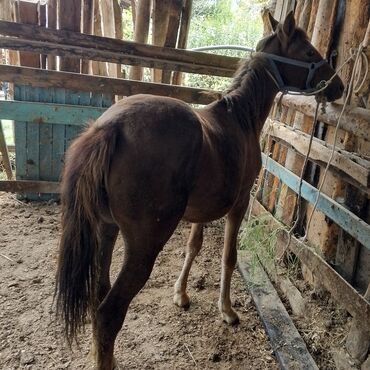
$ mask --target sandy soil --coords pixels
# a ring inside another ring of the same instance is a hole
[[[150,281],[132,303],[123,328],[116,343],[116,356],[123,369],[277,369],[276,361],[261,323],[251,300],[238,273],[234,274],[232,290],[235,307],[242,320],[238,327],[228,327],[220,321],[217,305],[220,271],[220,258],[222,242],[222,222],[215,222],[206,229],[204,247],[193,268],[189,282],[189,291],[192,301],[191,307],[186,313],[172,304],[172,287],[180,271],[183,259],[182,252],[190,229],[188,224],[181,224],[158,259]],[[63,340],[61,327],[55,320],[52,303],[59,227],[60,208],[56,203],[44,204],[18,202],[12,195],[0,194],[0,369],[92,369],[88,356],[90,341],[89,327],[81,338],[80,347],[70,351]],[[116,245],[112,267],[113,276],[119,270],[123,252],[122,239]]]

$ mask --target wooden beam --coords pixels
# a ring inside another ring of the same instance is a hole
[[[18,21],[30,27],[38,27],[38,4],[36,3],[22,2],[18,2]],[[33,52],[25,51],[19,52],[20,65],[24,66],[33,67],[40,67],[40,55]]]
[[[0,191],[16,193],[60,193],[60,184],[57,182],[39,181],[17,180],[12,181],[0,181]]]
[[[57,29],[57,0],[49,0],[47,4],[47,28],[52,29]],[[47,68],[50,70],[56,70],[56,56],[54,55],[47,55]]]
[[[10,180],[13,178],[12,170],[9,157],[8,150],[6,143],[2,125],[0,118],[0,152],[2,155],[2,160],[6,175],[7,175],[7,179]]]
[[[310,269],[320,281],[323,286],[328,290],[335,301],[343,307],[354,317],[362,322],[364,330],[370,331],[370,303],[365,299],[332,268],[328,263],[311,248],[306,244],[303,243],[293,236],[291,236],[291,240],[289,246],[290,251],[294,253],[304,265]],[[268,227],[272,230],[280,229],[281,231],[277,233],[278,242],[280,246],[284,248],[288,242],[288,236],[286,231],[284,231],[284,225],[278,221],[255,199],[252,203],[252,213],[257,216],[261,215],[268,216]]]
[[[370,187],[370,162],[364,160],[358,157],[358,161],[354,156],[346,156],[343,151],[336,149],[331,162],[331,166],[335,167],[350,176],[361,184],[366,187]],[[306,155],[309,145],[310,138],[309,135],[298,130],[294,130],[290,129],[285,125],[278,121],[273,121],[271,135],[284,141],[295,148],[301,155]],[[328,147],[320,140],[313,138],[309,159],[326,163],[328,162],[331,155],[332,149]]]
[[[114,13],[113,0],[99,0],[99,6],[101,17],[101,22],[102,36],[112,38],[116,38],[115,31],[115,20]],[[107,66],[108,76],[113,77],[118,77],[117,71],[120,66],[117,66],[112,63],[108,63]]]
[[[172,47],[172,48],[176,47],[177,38],[179,29],[181,12],[183,0],[172,0],[169,9],[169,17],[167,30],[166,34],[166,38],[164,44],[165,47]],[[171,71],[162,71],[162,83],[166,83],[169,84],[171,80]]]
[[[89,91],[127,96],[142,93],[172,97],[177,98],[189,103],[204,104],[208,104],[215,100],[214,96],[217,92],[204,89],[190,88],[170,85],[149,83],[98,76],[94,76],[72,73],[43,70],[32,68],[3,65],[0,65],[0,73],[3,81],[12,82],[19,84],[36,86],[41,87],[47,87],[64,88],[77,91]],[[213,96],[208,93],[213,93]]]
[[[59,11],[58,15],[59,19],[59,29],[64,30],[80,32],[81,28],[81,0],[64,0],[59,2]],[[80,59],[71,58],[68,56],[62,56],[60,59],[60,71],[80,72]]]
[[[11,22],[0,21],[0,34],[14,37],[0,38],[2,48],[42,51],[54,55],[73,56],[77,58],[85,56],[94,60],[107,60],[118,63],[182,71],[187,72],[228,77],[232,77],[241,59],[212,54],[154,46],[84,34],[68,31],[46,29],[42,27],[19,24]],[[29,31],[33,36],[28,35]]]
[[[151,0],[139,0],[137,6],[138,9],[136,13],[136,18],[134,32],[134,41],[138,43],[147,43],[148,39],[149,28],[151,8]],[[131,66],[129,74],[129,78],[133,80],[142,80],[143,72],[143,68],[139,66]]]
[[[326,195],[321,192],[317,205],[317,210],[322,212],[339,226],[351,235],[368,249],[370,250],[370,225],[368,224],[343,206]],[[266,169],[277,177],[288,186],[298,194],[300,180],[298,176],[293,173],[270,158],[266,158],[266,154],[262,153],[262,162]],[[315,201],[319,191],[314,187],[305,181],[302,181],[301,196],[309,202],[313,204]]]
[[[370,114],[370,110],[358,107],[347,107],[342,117],[340,128],[354,134],[359,137],[370,140],[370,132],[369,128]],[[292,108],[310,117],[314,117],[315,107],[316,103],[314,97],[288,96],[284,96],[282,100],[282,104]],[[326,106],[325,113],[322,113],[319,109],[318,120],[323,122],[331,126],[335,127],[342,109],[342,105],[331,103]],[[279,99],[280,95],[276,98]]]
[[[187,47],[187,43],[190,25],[190,21],[192,9],[193,0],[184,0],[184,3],[181,16],[181,20],[178,39],[177,48],[184,49]],[[174,72],[173,76],[173,80],[172,83],[176,85],[181,85],[182,81],[182,73],[178,72]]]
[[[252,264],[250,254],[244,250],[238,250],[238,269],[246,283],[248,289],[253,299],[260,317],[271,342],[271,346],[282,370],[295,369],[318,370],[317,365],[308,351],[305,343],[295,326],[279,297],[274,287],[271,283],[268,276],[259,262]]]
[[[50,103],[29,102],[6,100],[4,101],[0,101],[0,119],[5,119],[23,122],[30,122],[40,124],[44,124],[48,123],[57,124],[84,126],[89,120],[95,120],[107,109],[98,107],[73,105]]]
[[[94,5],[93,0],[83,0],[82,7],[83,5],[82,14],[82,33],[89,34],[90,36],[93,32],[93,17]],[[91,73],[91,63],[89,60],[83,59],[81,62],[81,73],[87,74]]]

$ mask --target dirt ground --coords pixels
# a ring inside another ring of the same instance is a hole
[[[116,356],[122,369],[278,369],[277,364],[260,320],[238,272],[233,275],[232,296],[241,319],[240,325],[231,328],[221,322],[217,307],[220,272],[220,258],[222,243],[222,222],[217,222],[208,226],[205,232],[204,248],[194,264],[189,281],[189,291],[192,301],[191,309],[183,311],[172,304],[172,287],[180,271],[183,259],[182,252],[190,229],[188,224],[181,224],[159,257],[150,280],[131,305],[123,328],[116,343]],[[88,327],[85,335],[81,337],[80,348],[74,348],[72,354],[63,340],[61,326],[55,321],[53,305],[54,279],[59,231],[60,207],[56,204],[22,203],[9,194],[0,193],[0,369],[92,369],[88,356],[90,344],[90,333]],[[119,268],[123,253],[122,239],[116,243],[112,268],[113,277]]]

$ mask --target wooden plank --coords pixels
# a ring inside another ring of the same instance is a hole
[[[335,17],[337,4],[337,0],[320,0],[316,16],[315,27],[314,25],[311,41],[312,43],[320,53],[324,57],[328,58],[327,52],[329,51],[329,47],[332,41]]]
[[[116,37],[115,30],[116,29],[115,24],[114,9],[113,4],[113,0],[99,0],[99,7],[101,16],[101,20],[102,36],[107,37],[114,38]],[[107,63],[108,76],[113,77],[118,77],[117,70],[121,66],[117,66],[112,63]]]
[[[172,0],[153,0],[152,23],[152,44],[160,47],[164,46],[165,41],[168,27],[169,17],[169,10],[170,4]],[[152,74],[152,82],[161,82],[162,75],[162,71],[157,69],[153,69]]]
[[[180,24],[180,17],[182,6],[183,0],[172,0],[169,9],[169,15],[168,24],[164,46],[167,47],[176,47],[177,38]],[[162,71],[162,83],[166,83],[169,84],[171,80],[171,71],[164,70],[166,71]]]
[[[354,134],[359,137],[370,140],[370,132],[369,128],[370,114],[370,110],[358,107],[350,106],[344,111],[340,125],[340,128]],[[282,104],[292,108],[310,117],[314,117],[315,107],[316,105],[314,97],[292,96],[285,95],[282,100]],[[342,105],[332,103],[327,105],[324,113],[319,109],[318,120],[324,122],[329,125],[335,127],[342,109]],[[276,97],[279,99],[280,95]]]
[[[31,26],[38,27],[38,3],[25,2],[23,1],[18,3],[18,18],[17,20],[23,24],[28,24],[30,28]],[[35,67],[40,67],[40,55],[32,52],[23,51],[19,53],[20,65],[24,66]]]
[[[359,161],[354,158],[354,156],[348,157],[339,149],[335,149],[331,163],[332,166],[342,171],[366,187],[370,187],[370,162],[363,160],[358,156]],[[271,135],[293,146],[297,151],[303,155],[307,154],[310,139],[309,135],[301,131],[289,129],[286,125],[278,121],[273,121]],[[322,141],[315,138],[313,139],[309,158],[313,160],[328,163],[331,155],[332,149],[324,145]],[[363,162],[368,162],[367,168],[362,165]],[[361,165],[357,162],[362,162]]]
[[[321,193],[318,201],[317,208],[356,239],[368,249],[370,249],[370,225],[368,224],[343,206],[326,195]],[[267,170],[276,176],[290,188],[298,193],[300,178],[276,162],[269,158],[262,152],[262,162],[266,167]],[[302,197],[311,203],[315,202],[318,191],[316,188],[304,181],[303,180],[301,192]]]
[[[8,180],[12,180],[13,175],[8,152],[8,148],[6,144],[5,138],[1,121],[1,118],[0,120],[0,153],[2,154],[1,158],[5,171]]]
[[[99,4],[99,0],[93,0],[93,34],[98,36],[102,36],[102,29],[101,16]],[[92,73],[95,75],[107,76],[108,75],[107,64],[102,62],[100,62],[92,61],[91,66],[92,64]]]
[[[39,125],[39,180],[49,180],[52,172],[52,151],[53,129],[53,125],[49,124]],[[55,89],[51,88],[39,88],[39,99],[40,103],[49,102],[52,98],[55,93]],[[0,116],[1,114],[1,106],[0,108]],[[18,102],[18,105],[23,104]],[[18,111],[18,108],[13,109]],[[42,119],[42,115],[40,118]]]
[[[213,102],[215,100],[214,96],[219,92],[203,89],[191,88],[161,84],[147,83],[138,81],[118,79],[99,76],[94,76],[71,73],[52,71],[21,67],[4,65],[0,65],[0,73],[2,80],[16,83],[44,87],[49,87],[64,88],[79,91],[89,91],[114,94],[127,96],[142,93],[172,97],[177,98],[189,103],[206,104]],[[209,91],[211,95],[207,94]]]
[[[50,29],[57,29],[57,0],[48,0],[47,7],[47,27]],[[47,69],[52,70],[57,70],[56,65],[57,67],[56,60],[56,56],[54,55],[47,55]]]
[[[148,67],[156,67],[161,68],[165,65],[166,69],[177,70],[187,72],[226,76],[231,77],[237,68],[240,59],[238,58],[185,50],[155,46],[120,40],[90,35],[69,31],[46,29],[42,27],[14,23],[12,22],[0,21],[0,34],[9,36],[13,36],[30,41],[36,41],[40,42],[39,46],[43,44],[66,49],[69,45],[72,49],[81,50],[76,56],[81,56],[81,51],[92,53],[95,48],[95,55],[99,55],[111,53],[119,63],[133,65],[142,65]],[[23,42],[25,49],[28,43]],[[11,48],[11,42],[6,44]]]
[[[65,138],[65,125],[53,125],[52,150],[52,168],[50,176],[50,180],[55,181],[59,180],[62,171],[62,167],[64,155],[66,149]],[[53,99],[55,103],[61,104],[65,104],[65,89],[56,88]],[[42,117],[47,117],[44,113]],[[71,123],[71,120],[68,122]],[[71,112],[71,110],[68,111]]]
[[[35,181],[19,180],[17,181],[0,181],[0,191],[10,192],[15,193],[60,193],[60,184],[57,182],[39,181]]]
[[[263,268],[259,263],[251,265],[251,257],[246,251],[238,250],[238,268],[245,282],[252,297],[270,340],[271,346],[278,361],[281,369],[319,370],[308,350],[306,345],[295,326]]]
[[[190,21],[191,15],[192,10],[193,0],[184,0],[184,2],[181,16],[181,20],[178,39],[177,48],[184,49],[186,48],[187,44],[188,37],[190,25]],[[182,83],[182,73],[178,72],[174,72],[173,77],[172,83],[176,85],[181,85]]]
[[[14,140],[16,148],[23,148],[23,150],[17,150],[15,160],[16,158],[16,180],[24,180],[27,176],[27,165],[26,167],[27,159],[27,154],[26,150],[27,142],[27,137],[26,122],[14,121]],[[25,86],[14,85],[14,100],[24,100],[25,96]]]
[[[82,32],[86,34],[92,34],[93,32],[93,17],[94,5],[93,0],[83,0],[82,5]],[[91,63],[89,60],[83,59],[81,62],[81,73],[88,74],[90,73]]]
[[[291,240],[289,246],[290,251],[294,253],[299,259],[303,265],[307,266],[314,273],[316,277],[331,294],[332,298],[352,315],[362,322],[364,330],[370,331],[370,303],[365,299],[332,268],[328,263],[311,248],[306,244],[303,243],[293,236],[291,236]],[[281,231],[277,233],[278,242],[280,246],[285,247],[288,241],[288,236],[286,231],[284,231],[284,225],[278,221],[268,212],[264,208],[256,199],[252,203],[252,214],[259,216],[260,215],[268,216],[268,227],[272,230],[280,229]]]
[[[107,108],[99,108],[87,106],[79,106],[68,104],[42,103],[12,101],[8,100],[6,101],[0,101],[0,118],[5,119],[21,121],[26,121],[42,126],[46,126],[51,123],[77,126],[81,126],[91,119],[96,120]]]
[[[136,13],[136,18],[134,32],[134,41],[138,43],[147,43],[148,39],[149,28],[151,8],[151,0],[139,0],[137,6],[138,10]],[[129,74],[129,78],[135,80],[142,80],[143,74],[143,68],[139,66],[131,66]]]
[[[229,67],[224,68],[201,65],[196,63],[181,62],[175,62],[168,60],[150,57],[139,57],[133,54],[131,55],[102,49],[81,47],[71,45],[47,43],[46,42],[23,39],[11,37],[0,38],[0,47],[5,49],[16,50],[23,50],[54,55],[69,59],[74,58],[78,59],[83,57],[98,61],[106,61],[120,64],[137,65],[145,67],[153,68],[153,67],[162,69],[194,73],[227,77],[232,77],[235,71]],[[142,46],[145,48],[150,46]]]
[[[75,31],[80,32],[81,26],[81,0],[64,0],[59,2],[59,11],[58,15],[59,19],[59,29],[62,30]],[[75,72],[80,73],[80,59],[72,58],[63,55],[60,59],[60,70],[65,71]]]
[[[65,142],[66,148],[67,150],[69,146],[75,137],[77,136],[81,129],[81,125],[77,126],[75,125],[71,125],[70,123],[66,125],[65,132]],[[80,96],[80,92],[70,91],[72,90],[66,90],[65,96],[65,100],[66,104],[70,104],[74,105],[78,107],[79,106]]]

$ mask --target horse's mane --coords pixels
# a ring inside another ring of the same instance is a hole
[[[243,60],[240,65],[229,88],[225,92],[221,100],[219,100],[226,104],[228,110],[233,112],[242,126],[246,128],[253,128],[264,107],[263,101],[264,103],[266,97],[266,93],[270,82],[270,78],[266,71],[269,68],[267,60],[257,55],[248,60]]]

